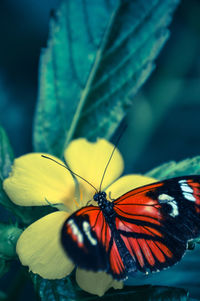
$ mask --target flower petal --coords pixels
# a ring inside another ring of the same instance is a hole
[[[136,175],[127,175],[120,178],[107,188],[106,191],[106,192],[109,197],[109,192],[112,199],[115,199],[119,197],[129,191],[136,188],[159,181],[153,178],[134,174]]]
[[[114,145],[103,139],[98,139],[97,142],[91,143],[86,140],[81,138],[71,142],[65,152],[65,157],[66,161],[71,169],[76,173],[82,177],[95,186],[98,191],[106,167],[109,161],[112,152],[114,148]],[[119,151],[116,149],[107,169],[103,181],[102,190],[109,185],[116,179],[120,176],[123,170],[124,166],[123,159]],[[82,180],[79,178],[77,178],[82,187],[87,191],[88,195],[88,199],[94,195],[94,189]]]
[[[75,187],[74,181],[69,171],[61,166],[47,159],[42,157],[40,153],[32,153],[20,157],[14,161],[14,163],[11,174],[4,182],[3,186],[6,192],[10,198],[13,202],[19,205],[26,206],[31,206],[48,205],[48,202],[52,204],[62,203],[70,199],[71,201],[74,197],[74,193]],[[63,164],[63,162],[56,158],[52,156],[48,155],[48,157],[52,158]]]
[[[42,277],[48,279],[60,279],[70,274],[74,266],[68,258],[61,245],[60,238],[60,234],[62,226],[68,216],[68,213],[60,211],[57,211],[42,218],[30,225],[22,234],[18,240],[16,250],[22,264],[26,266],[29,266],[29,270],[34,273],[38,274]]]
[[[103,296],[106,291],[111,288],[118,289],[122,289],[123,287],[123,282],[114,280],[111,276],[104,272],[97,272],[97,273],[89,271],[86,271],[78,268],[76,272],[76,280],[78,284],[83,290],[92,294],[98,295],[99,297]]]

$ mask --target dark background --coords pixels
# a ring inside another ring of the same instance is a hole
[[[200,86],[199,82],[200,72],[200,0],[183,0],[175,14],[173,23],[170,27],[171,31],[171,36],[157,61],[157,68],[143,88],[134,99],[132,107],[127,118],[128,127],[121,141],[119,146],[125,158],[126,172],[135,172],[142,173],[161,164],[170,160],[178,161],[193,156],[200,155]],[[0,124],[6,129],[16,156],[32,151],[32,127],[37,96],[37,80],[39,56],[42,47],[46,46],[49,16],[52,9],[57,7],[59,0],[44,0],[40,1],[28,0],[0,0],[0,36],[1,40],[0,51]],[[171,274],[167,274],[162,284],[170,285],[169,280],[177,286],[184,286],[189,278],[189,288],[196,299],[199,295],[200,273],[197,267],[199,252],[198,250],[186,258],[180,270],[176,272],[176,267],[172,269]],[[5,290],[15,287],[17,272],[17,265],[16,263],[12,273],[1,281],[0,289],[4,289],[5,281],[9,282]],[[26,300],[28,295],[29,300],[35,300],[30,282],[25,284],[25,289],[22,289],[17,300]],[[182,283],[170,280],[181,273]]]

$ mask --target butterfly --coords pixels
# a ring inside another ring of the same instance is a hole
[[[200,236],[200,176],[194,175],[174,178],[137,188],[128,192],[111,202],[108,200],[105,192],[101,191],[95,194],[93,198],[97,202],[98,206],[89,205],[73,213],[64,223],[61,233],[61,243],[69,258],[80,268],[96,272],[99,271],[104,271],[111,275],[115,280],[125,280],[129,275],[133,275],[138,271],[146,273],[162,270],[175,264],[181,259],[187,248],[189,240],[193,239]]]

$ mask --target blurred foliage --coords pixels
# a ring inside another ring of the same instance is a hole
[[[124,301],[132,299],[137,300],[141,300],[149,301],[153,300],[158,301],[185,301],[189,300],[189,294],[186,290],[178,288],[146,285],[147,286],[140,286],[126,287],[122,290],[115,290],[111,289],[102,297],[95,296],[85,292],[78,287],[73,276],[62,280],[58,280],[48,281],[43,279],[38,276],[34,275],[33,277],[33,281],[37,291],[38,291],[42,301],[48,300],[55,301],[62,301],[66,300],[75,301],[95,301],[99,300],[108,301],[113,301],[115,300]]]
[[[3,185],[3,181],[8,175],[11,169],[11,167],[14,157],[13,152],[6,134],[4,130],[0,127],[0,204],[9,209],[12,210],[13,206],[14,206],[12,202],[11,203],[4,191],[2,185]]]
[[[169,178],[187,175],[199,175],[200,173],[200,156],[191,159],[187,159],[179,162],[177,163],[173,161],[171,162],[165,163],[161,166],[157,167],[150,171],[146,173],[146,176],[153,177],[157,179],[162,180]]]
[[[16,226],[15,226],[3,224],[1,222],[0,227],[0,259],[7,259],[5,260],[11,259],[16,256],[16,244],[18,239],[22,232],[23,231]]]

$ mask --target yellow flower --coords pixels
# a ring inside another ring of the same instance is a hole
[[[67,256],[62,247],[60,241],[60,234],[63,224],[70,214],[84,206],[86,206],[88,201],[92,200],[95,190],[88,184],[79,178],[74,179],[69,171],[58,164],[41,156],[41,153],[33,153],[22,156],[15,160],[11,174],[4,182],[3,186],[10,199],[16,204],[23,206],[44,206],[50,204],[57,206],[61,204],[64,209],[47,215],[30,225],[21,235],[17,243],[17,253],[22,264],[29,267],[29,270],[47,279],[60,279],[68,275],[72,272],[74,265]],[[88,181],[98,189],[107,163],[109,159],[114,146],[110,143],[103,139],[99,139],[96,143],[91,143],[84,139],[77,139],[70,143],[66,150],[64,155],[66,163],[70,169]],[[111,193],[111,197],[115,198],[132,189],[155,181],[154,179],[136,175],[130,175],[122,177],[116,181],[121,174],[124,166],[122,157],[117,148],[105,174],[101,189]],[[112,279],[112,277],[104,272],[95,273],[77,268],[76,273],[76,279],[80,287],[88,292],[101,296],[111,287],[118,289],[123,287],[123,283]],[[65,164],[55,157],[48,155],[62,164]]]

